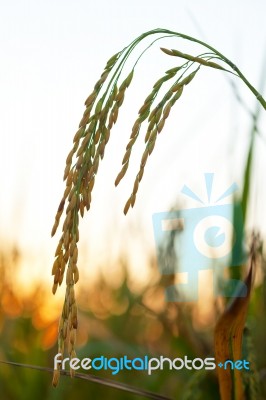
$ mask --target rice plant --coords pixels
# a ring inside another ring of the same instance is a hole
[[[125,215],[134,206],[139,188],[148,159],[154,149],[158,135],[162,132],[167,119],[184,92],[194,79],[199,79],[201,68],[211,68],[221,72],[229,73],[248,87],[262,107],[266,110],[266,101],[261,95],[251,84],[235,64],[213,47],[202,41],[184,34],[165,29],[156,29],[144,33],[135,39],[128,45],[109,59],[99,79],[85,102],[85,110],[73,140],[73,146],[66,159],[64,175],[66,186],[56,214],[52,232],[52,237],[56,232],[63,214],[62,233],[55,252],[55,259],[52,270],[54,281],[52,291],[54,295],[65,278],[66,286],[65,299],[59,324],[58,343],[58,351],[63,357],[66,343],[69,355],[72,360],[76,355],[75,351],[76,331],[78,327],[77,307],[74,288],[79,279],[78,260],[79,220],[90,208],[93,189],[100,162],[103,159],[112,129],[117,120],[127,91],[133,80],[136,67],[142,56],[152,45],[165,38],[172,37],[196,43],[202,46],[202,53],[194,55],[187,54],[175,49],[160,48],[163,54],[177,59],[177,66],[168,70],[157,80],[141,105],[129,138],[122,161],[122,166],[115,181],[116,187],[126,174],[134,145],[138,139],[141,129],[145,129],[144,149],[139,167],[128,199],[124,208]],[[132,68],[128,75],[124,77],[124,70],[129,57],[136,53]],[[139,54],[136,47],[143,41],[148,42],[144,51]],[[53,385],[57,385],[61,370],[54,371]]]

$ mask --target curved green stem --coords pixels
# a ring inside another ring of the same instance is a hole
[[[248,80],[233,62],[231,61],[220,52],[213,47],[206,43],[200,40],[185,34],[165,29],[158,28],[147,32],[141,35],[135,40],[131,43],[129,51],[131,52],[137,44],[145,38],[151,35],[156,34],[164,34],[176,36],[199,44],[210,50],[214,53],[231,68],[246,85],[252,92],[263,107],[266,111],[266,101],[262,96]]]

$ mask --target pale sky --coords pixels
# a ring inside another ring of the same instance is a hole
[[[84,102],[100,75],[108,58],[145,31],[160,27],[174,30],[205,40],[223,53],[239,67],[255,87],[259,86],[266,47],[265,0],[229,0],[219,1],[207,0],[176,1],[170,0],[101,1],[69,0],[14,0],[9,2],[0,0],[0,45],[1,53],[0,76],[0,185],[0,235],[2,243],[16,243],[27,252],[28,268],[34,264],[35,276],[49,279],[52,257],[58,238],[50,239],[50,233],[55,213],[64,188],[62,181],[65,160],[84,110]],[[119,253],[129,242],[134,244],[141,231],[143,237],[135,252],[136,276],[140,270],[142,257],[153,245],[152,216],[153,212],[166,211],[175,200],[185,201],[179,192],[185,183],[201,193],[204,172],[216,172],[217,192],[234,181],[241,186],[242,169],[249,136],[250,122],[235,100],[225,75],[219,71],[202,71],[200,77],[188,87],[166,126],[148,163],[135,207],[126,218],[123,214],[123,206],[130,193],[143,147],[143,141],[136,149],[128,177],[116,188],[113,183],[119,170],[125,147],[138,110],[153,84],[165,71],[176,64],[159,50],[160,45],[175,48],[185,52],[193,51],[192,45],[179,39],[157,43],[143,58],[139,64],[125,103],[102,162],[93,197],[92,209],[82,222],[82,235],[81,246],[84,258],[95,260],[99,263]],[[265,147],[266,133],[264,129],[264,138],[257,141],[257,178],[255,184],[259,200],[265,198],[262,172],[265,168]],[[241,95],[252,110],[255,106],[253,95],[236,79]],[[260,120],[261,130],[265,123],[265,115]],[[258,216],[254,216],[254,223],[258,223]],[[92,260],[87,268],[94,268]]]

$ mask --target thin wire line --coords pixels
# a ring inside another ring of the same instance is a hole
[[[157,400],[171,400],[171,398],[158,394],[135,387],[127,384],[104,378],[100,377],[90,374],[79,373],[75,373],[74,378],[85,380],[87,380],[91,382],[100,384],[120,390],[128,392],[132,394],[140,395],[147,398]],[[54,371],[52,368],[33,365],[0,360],[0,364],[10,365],[24,368],[33,369],[40,371],[43,371],[53,373]],[[70,376],[70,372],[65,370],[60,370],[60,374],[64,376]]]

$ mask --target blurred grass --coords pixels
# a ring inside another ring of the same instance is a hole
[[[212,336],[213,324],[199,325],[197,321],[198,316],[196,305],[184,303],[167,303],[164,299],[164,287],[166,283],[159,275],[155,261],[151,260],[149,267],[152,271],[154,279],[144,287],[136,289],[132,284],[127,273],[127,260],[119,260],[121,275],[121,283],[118,288],[111,275],[101,274],[95,284],[89,288],[85,284],[81,287],[78,298],[80,321],[77,340],[77,354],[78,358],[99,356],[116,357],[126,355],[130,358],[147,355],[152,356],[165,356],[171,358],[187,356],[191,358],[213,356]],[[19,291],[15,276],[19,258],[23,256],[17,249],[7,254],[1,253],[0,273],[2,278],[0,282],[0,359],[53,368],[53,358],[56,353],[57,319],[42,314],[50,294],[47,288],[37,284],[30,295],[22,296]],[[62,377],[58,389],[51,387],[51,377],[49,373],[0,364],[0,400],[62,399],[66,400],[76,398],[141,399],[146,397],[135,395],[90,382]],[[96,371],[97,376],[111,379],[167,396],[173,399],[219,399],[218,383],[215,372],[182,370],[173,372],[166,369],[162,371],[155,371],[149,377],[145,371],[121,371],[114,377],[110,371]],[[261,279],[252,296],[248,321],[250,340],[252,340],[252,356],[256,363],[256,368],[261,385],[261,391],[265,399],[266,389],[262,379],[266,372],[265,357],[265,328],[266,324],[265,311],[265,259],[260,270]],[[213,322],[216,318],[215,304],[212,304]]]

